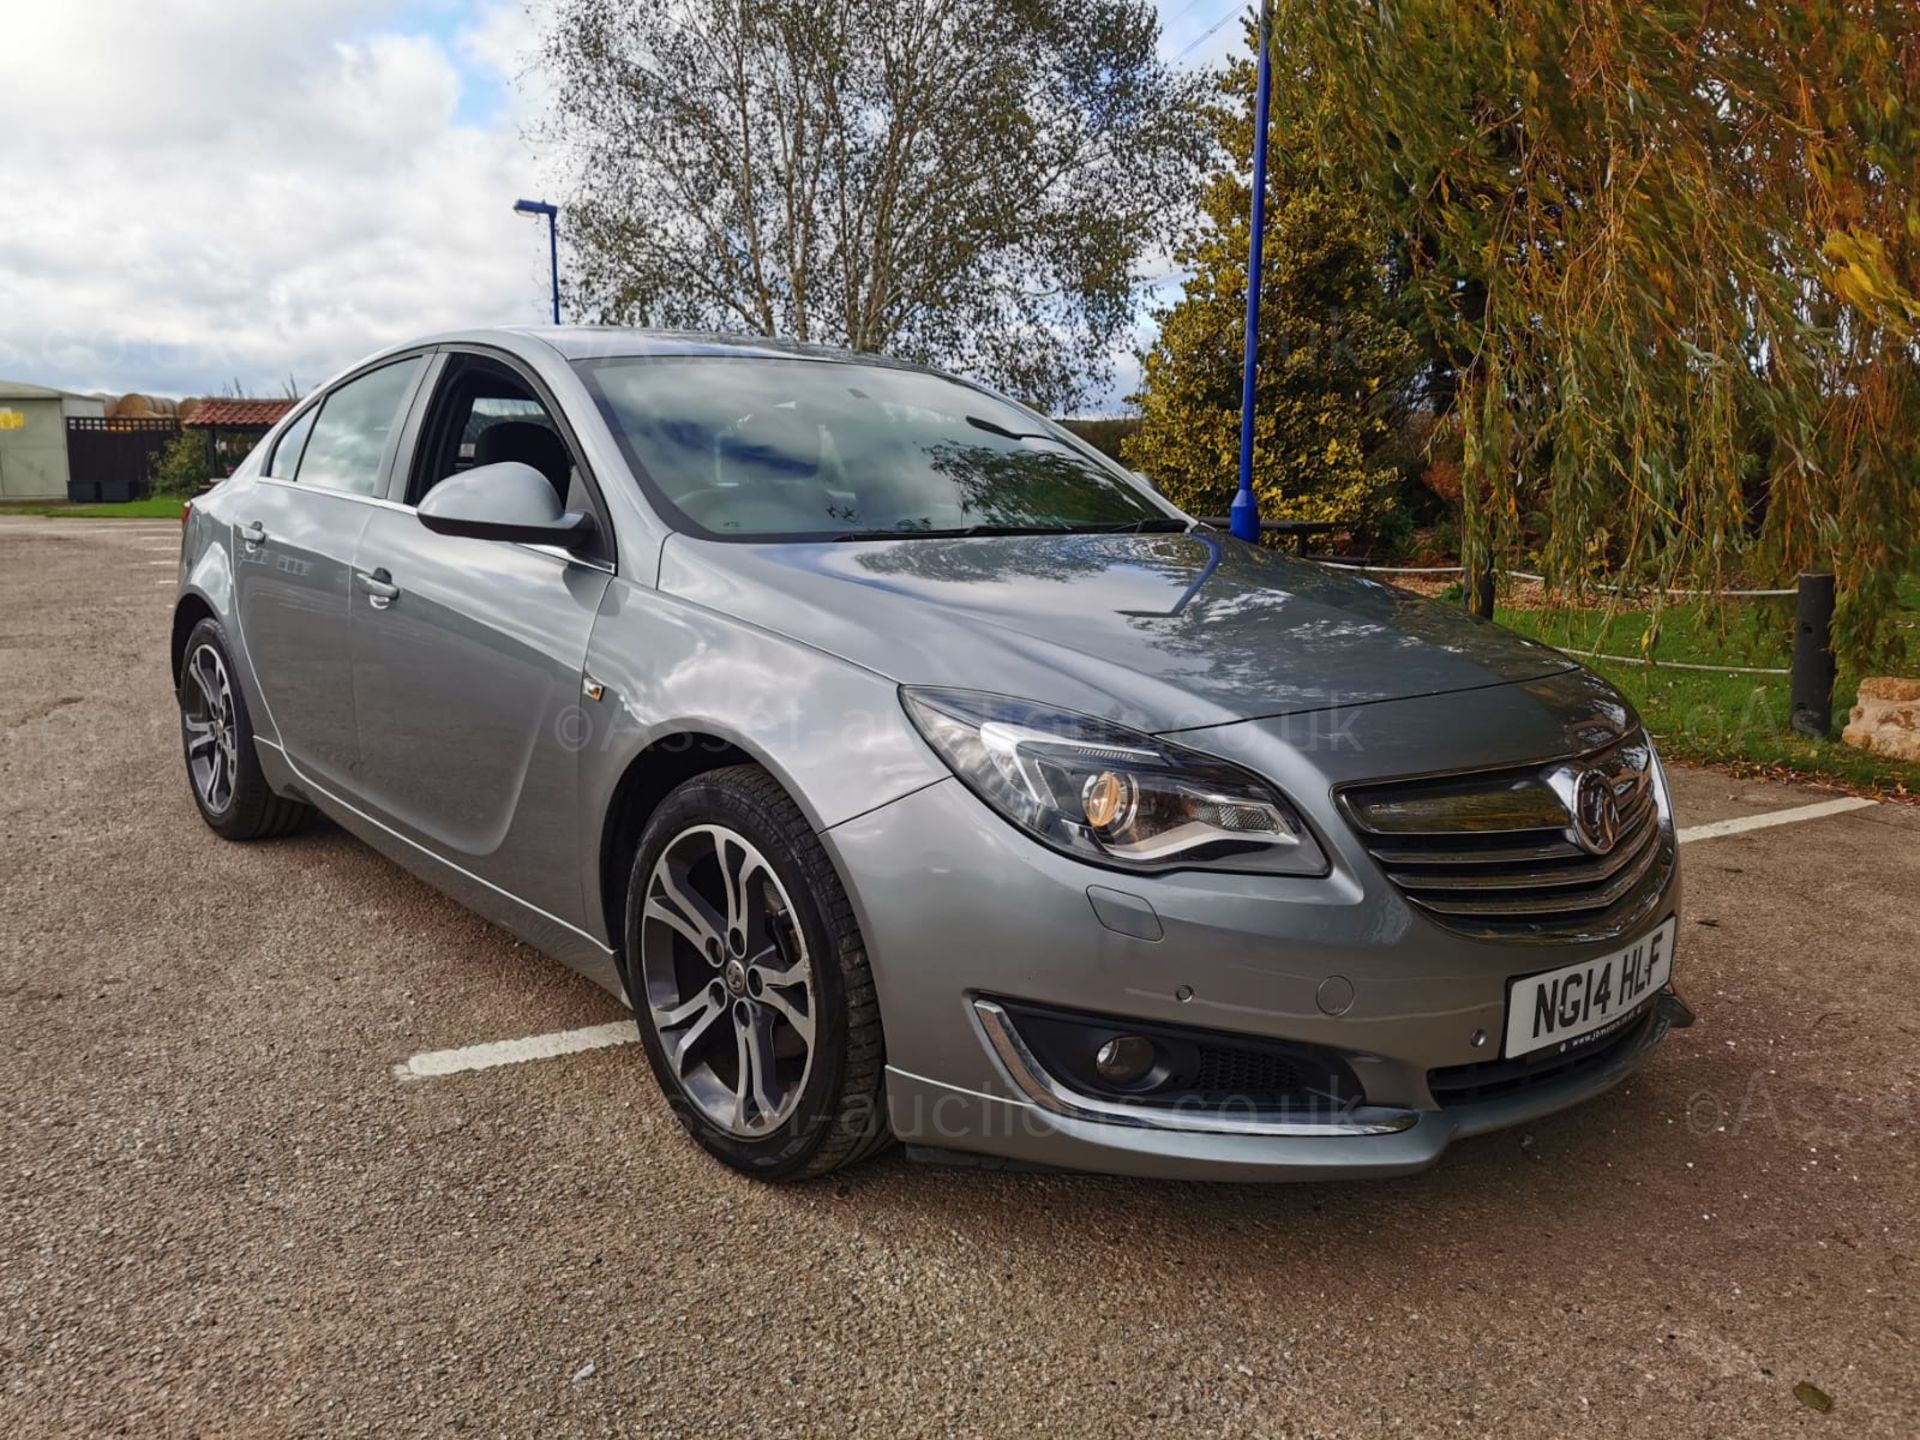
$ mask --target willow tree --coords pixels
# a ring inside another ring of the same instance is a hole
[[[1842,648],[1861,659],[1889,647],[1883,620],[1897,577],[1914,562],[1920,517],[1920,382],[1915,373],[1920,307],[1920,6],[1864,0],[1529,0],[1275,0],[1275,84],[1329,100],[1311,109],[1313,146],[1328,174],[1361,189],[1380,227],[1401,239],[1424,324],[1452,368],[1465,438],[1465,541],[1472,564],[1513,549],[1529,512],[1545,515],[1541,560],[1556,577],[1575,582],[1603,567],[1661,584],[1832,567],[1840,579]]]
[[[606,321],[743,330],[938,362],[996,383],[1039,405],[1065,409],[1106,383],[1136,308],[1143,258],[1168,241],[1189,207],[1200,143],[1192,117],[1198,82],[1157,59],[1158,17],[1148,0],[558,0],[545,55],[556,88],[552,130],[571,166],[575,305]]]

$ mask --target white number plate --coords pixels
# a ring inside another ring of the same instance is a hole
[[[1669,917],[1658,929],[1615,954],[1511,981],[1504,1054],[1513,1058],[1550,1047],[1566,1050],[1589,1044],[1622,1025],[1669,981],[1677,918]]]

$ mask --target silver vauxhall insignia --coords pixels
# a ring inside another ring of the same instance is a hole
[[[1680,887],[1667,786],[1649,738],[1622,696],[1558,652],[1399,591],[1238,542],[1195,521],[1058,426],[977,386],[904,364],[756,341],[592,329],[450,335],[384,352],[320,388],[187,515],[171,650],[191,792],[209,826],[235,841],[288,832],[319,810],[408,869],[628,1000],[668,1104],[701,1146],[744,1173],[775,1180],[817,1175],[899,1140],[921,1152],[1143,1175],[1267,1179],[1400,1174],[1432,1163],[1452,1139],[1530,1119],[1606,1090],[1691,1016],[1670,987]]]

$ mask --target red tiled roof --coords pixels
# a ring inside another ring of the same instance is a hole
[[[298,401],[277,399],[209,399],[196,402],[191,411],[182,421],[183,426],[189,428],[199,427],[270,428],[291,410]]]

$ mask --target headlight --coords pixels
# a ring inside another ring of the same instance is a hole
[[[1328,864],[1311,834],[1283,798],[1257,777],[1223,762],[1099,719],[979,692],[906,686],[901,693],[905,708],[922,735],[970,788],[1001,814],[1045,843],[1083,859],[1145,871],[1194,867],[1301,875],[1325,875]]]
[[[1650,731],[1643,727],[1641,732],[1648,754],[1659,820],[1665,824],[1671,824],[1672,808],[1668,778]]]

